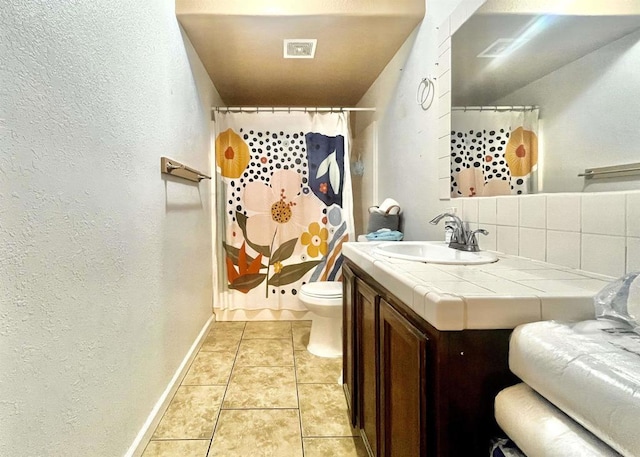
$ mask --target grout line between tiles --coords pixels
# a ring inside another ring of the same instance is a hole
[[[300,408],[286,407],[254,407],[240,408],[237,407],[233,408],[224,408],[225,411],[251,411],[272,410],[297,410]]]
[[[317,439],[341,439],[360,438],[360,435],[312,435],[310,436],[306,436],[302,438],[306,439],[310,438]]]
[[[183,440],[204,441],[207,439],[188,438],[170,439],[152,439],[157,429],[169,410],[168,406],[167,408],[146,445],[142,453],[143,456],[149,445],[152,441],[179,441]],[[195,362],[196,359],[201,352],[210,352],[208,351],[202,351],[203,344],[201,345],[187,369],[186,368],[185,374],[180,381],[180,384],[169,402],[170,407],[181,387],[186,386],[195,386],[193,385],[187,385],[183,384],[186,377]],[[211,439],[209,439],[209,446],[207,450],[207,455],[208,455],[211,443],[219,415],[222,408],[222,403],[224,399],[224,394],[223,394],[218,414],[214,422],[214,428]],[[235,359],[237,356],[239,345],[236,349],[236,355],[234,358],[234,363],[232,366],[232,372],[235,364]],[[215,326],[215,321],[209,332],[210,333],[212,332]],[[230,375],[226,385],[228,387]],[[217,386],[221,386],[224,384],[217,384]],[[225,389],[225,395],[226,393],[226,387]]]
[[[237,346],[235,355],[229,376],[225,387],[224,392],[220,401],[220,406],[214,421],[212,433],[207,450],[206,456],[208,457],[210,453],[212,446],[213,441],[215,437],[215,433],[218,427],[219,422],[221,413],[223,409],[224,400],[226,396],[229,386],[235,367],[239,351],[241,341],[242,341],[246,327],[246,322],[242,329],[242,333],[240,337],[240,342]]]
[[[298,409],[297,407],[298,414],[300,434],[302,457],[304,457],[305,453],[304,439],[303,432],[303,428],[300,403],[300,399],[298,385],[298,375],[297,371],[298,365],[297,360],[295,354],[295,339],[292,325],[291,332],[292,353],[294,364],[294,373],[295,381],[296,397],[298,404]]]
[[[359,435],[341,435],[319,436],[313,435],[304,437],[299,388],[302,385],[316,384],[321,385],[331,385],[335,384],[334,382],[326,383],[319,382],[305,383],[299,383],[298,372],[299,364],[295,353],[307,351],[305,348],[296,349],[294,345],[295,336],[291,327],[291,333],[289,338],[281,338],[290,340],[291,344],[291,354],[293,358],[293,365],[276,365],[279,367],[293,367],[296,392],[297,407],[293,408],[266,407],[262,408],[223,408],[224,401],[226,396],[229,391],[231,379],[237,368],[245,368],[245,365],[238,366],[240,343],[236,347],[230,373],[228,378],[226,384],[197,384],[197,386],[215,386],[224,387],[218,412],[213,419],[213,428],[205,456],[212,457],[213,442],[219,429],[222,410],[228,411],[273,410],[285,411],[286,410],[297,410],[299,427],[299,433],[302,456],[306,456],[305,439],[327,440],[334,439],[359,439]],[[149,442],[154,441],[204,441],[204,439],[190,438],[171,438],[167,439],[150,440]],[[244,333],[246,329],[246,322],[240,337],[240,342],[244,341]],[[196,357],[202,352],[208,352],[199,350]],[[263,365],[267,367],[276,367],[272,365]],[[180,386],[184,385],[182,379]]]
[[[156,442],[160,442],[160,441],[164,442],[179,441],[210,441],[209,439],[203,438],[161,438],[157,439],[149,440],[149,442],[155,441]]]

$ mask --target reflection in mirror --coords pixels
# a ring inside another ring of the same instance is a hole
[[[535,107],[471,107],[457,108],[453,107],[451,115],[452,124],[451,139],[451,196],[458,197],[535,194],[538,184],[538,120],[539,110]]]
[[[538,179],[540,192],[553,192],[640,189],[640,175],[603,179],[586,179],[577,175],[589,168],[640,162],[640,16],[583,16],[515,14],[484,14],[477,12],[454,35],[452,41],[452,103],[453,107],[530,105],[539,106],[539,148]],[[456,130],[455,109],[452,115],[452,132]]]

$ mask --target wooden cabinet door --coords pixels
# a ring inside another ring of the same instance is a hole
[[[373,289],[360,280],[356,280],[356,305],[358,344],[359,349],[358,358],[358,401],[359,421],[361,429],[361,434],[366,445],[374,457],[378,456],[378,401],[379,397],[378,382],[378,321],[379,317],[378,308],[379,298]]]
[[[342,274],[343,272],[343,386],[350,417],[351,423],[355,428],[359,425],[358,420],[357,395],[358,397],[356,371],[357,363],[357,350],[358,344],[356,339],[356,335],[355,297],[355,276],[351,269],[343,264]]]
[[[380,299],[380,441],[380,457],[421,457],[427,455],[427,378],[427,337],[385,301]]]

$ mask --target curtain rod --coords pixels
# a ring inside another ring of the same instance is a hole
[[[346,111],[350,112],[355,111],[376,111],[376,108],[339,107],[246,107],[221,106],[217,107],[212,107],[212,111],[219,112],[234,112],[232,111],[241,112],[290,112],[294,111],[311,112],[341,112]]]
[[[539,109],[539,106],[535,105],[523,105],[519,106],[515,105],[506,105],[502,106],[459,106],[450,108],[453,111],[527,111],[532,110]]]

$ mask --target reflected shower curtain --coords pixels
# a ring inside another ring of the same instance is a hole
[[[485,110],[466,110],[458,108],[452,109],[451,156],[451,197],[489,196],[533,193],[537,191],[538,170],[538,109],[522,111],[498,111],[489,107]]]
[[[217,205],[218,211],[224,211],[224,229],[220,231],[223,239],[218,241],[218,256],[224,262],[225,280],[216,307],[232,310],[237,309],[306,310],[299,303],[297,292],[305,282],[341,280],[342,244],[353,237],[352,195],[349,165],[348,113],[276,112],[216,113],[216,161],[221,200]]]

